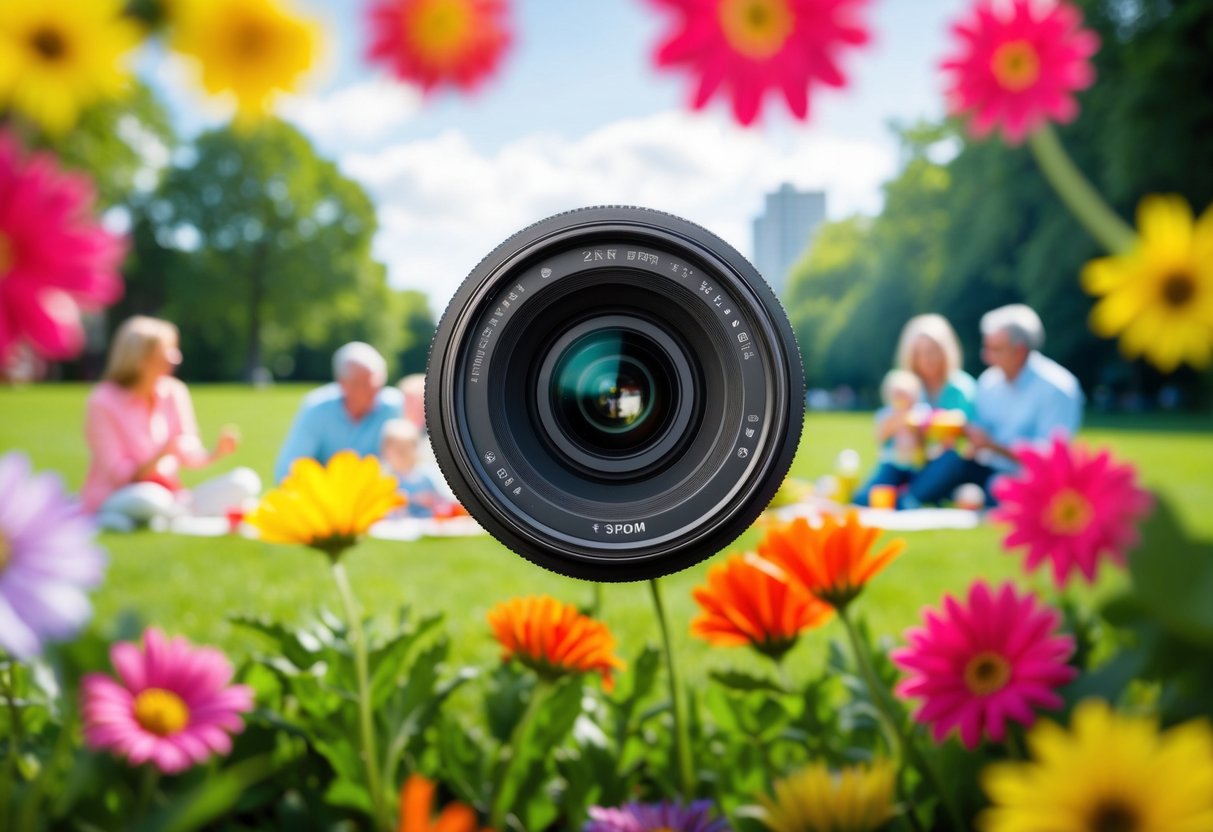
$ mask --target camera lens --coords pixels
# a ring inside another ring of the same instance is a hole
[[[682,219],[639,208],[591,208],[552,217],[513,236],[484,259],[461,286],[439,324],[431,350],[426,407],[434,452],[453,490],[475,518],[506,545],[535,562],[563,574],[597,580],[636,580],[673,572],[708,556],[727,544],[758,516],[786,474],[799,438],[803,409],[803,381],[798,351],[784,312],[754,268],[724,242]]]

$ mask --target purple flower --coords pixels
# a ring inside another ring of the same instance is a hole
[[[655,832],[667,830],[671,832],[729,832],[729,827],[725,819],[712,820],[710,816],[712,808],[711,801],[696,801],[687,806],[674,802],[664,801],[656,804],[629,803],[617,808],[590,807],[589,812],[591,819],[584,828],[583,832]]]
[[[94,543],[94,522],[78,503],[66,495],[59,477],[50,473],[32,475],[29,460],[21,453],[10,453],[0,457],[0,648],[21,660],[40,654],[45,640],[62,640],[71,637],[91,617],[91,605],[83,589],[99,584],[106,564],[105,552]]]

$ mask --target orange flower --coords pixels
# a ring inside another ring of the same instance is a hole
[[[548,595],[512,599],[498,604],[489,611],[488,620],[495,637],[503,649],[503,662],[516,658],[545,678],[553,678],[571,672],[581,673],[595,671],[602,675],[604,688],[609,691],[613,688],[612,671],[625,666],[622,660],[613,654],[615,640],[606,625],[582,614],[573,605],[566,605]]]
[[[751,554],[734,556],[709,570],[706,586],[695,587],[692,594],[703,612],[691,622],[691,633],[716,646],[748,645],[777,661],[795,644],[800,632],[823,624],[833,612],[830,606],[797,590],[788,584],[781,570]]]
[[[398,832],[477,832],[478,826],[476,813],[470,807],[456,802],[445,807],[435,821],[431,822],[433,802],[436,784],[421,775],[413,774],[402,785],[400,793],[400,810]],[[493,832],[486,828],[480,832]]]
[[[841,611],[861,592],[866,583],[892,561],[905,547],[905,540],[895,540],[873,556],[870,551],[880,531],[860,525],[857,513],[850,511],[842,524],[827,514],[820,528],[814,528],[803,518],[797,518],[788,524],[771,527],[757,549],[760,555],[783,570],[790,583],[803,589],[813,596]]]

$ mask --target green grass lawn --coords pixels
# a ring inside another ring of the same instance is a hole
[[[235,538],[211,539],[140,533],[102,538],[112,560],[105,584],[95,593],[97,629],[109,631],[124,610],[200,641],[220,645],[238,656],[260,647],[258,638],[227,622],[228,613],[256,613],[296,621],[322,606],[339,606],[324,558],[310,551]],[[517,594],[550,593],[569,602],[588,603],[591,585],[551,574],[528,563],[488,538],[408,543],[369,541],[349,555],[349,573],[367,610],[382,615],[405,603],[420,611],[445,611],[458,660],[489,662],[497,652],[484,623],[489,606]],[[997,580],[1019,574],[1018,559],[1000,553],[998,528],[909,534],[909,550],[870,587],[859,607],[877,631],[895,635],[916,620],[920,609],[947,592],[962,592],[975,577]],[[1095,420],[1082,433],[1088,443],[1111,446],[1118,457],[1136,462],[1147,485],[1171,500],[1184,524],[1205,538],[1213,536],[1213,426],[1207,417],[1142,417]],[[58,470],[70,488],[80,488],[87,462],[82,428],[86,387],[63,385],[0,390],[0,452],[18,449],[29,455],[37,468]],[[208,442],[226,422],[239,425],[245,439],[241,451],[224,465],[250,465],[269,483],[275,454],[305,387],[285,386],[259,391],[237,386],[200,386],[193,389],[200,423]],[[838,450],[852,446],[871,459],[870,414],[809,414],[793,475],[810,479],[828,471]],[[665,596],[674,624],[676,642],[692,680],[714,667],[755,663],[742,650],[711,650],[688,636],[687,623],[696,611],[689,591],[703,579],[707,563],[665,580]],[[642,643],[658,639],[646,584],[605,586],[604,617],[621,640],[623,656],[632,657]],[[834,623],[802,640],[789,664],[803,675],[819,665],[826,639],[839,635]],[[1094,594],[1112,592],[1124,577],[1106,573]],[[730,549],[751,545],[757,535],[750,531]],[[219,472],[218,467],[194,476],[194,480]]]

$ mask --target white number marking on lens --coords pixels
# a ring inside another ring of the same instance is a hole
[[[629,523],[602,524],[602,528],[607,535],[644,533],[646,530],[646,525],[644,521],[639,522]],[[599,528],[599,524],[594,524],[593,529],[597,532]]]

